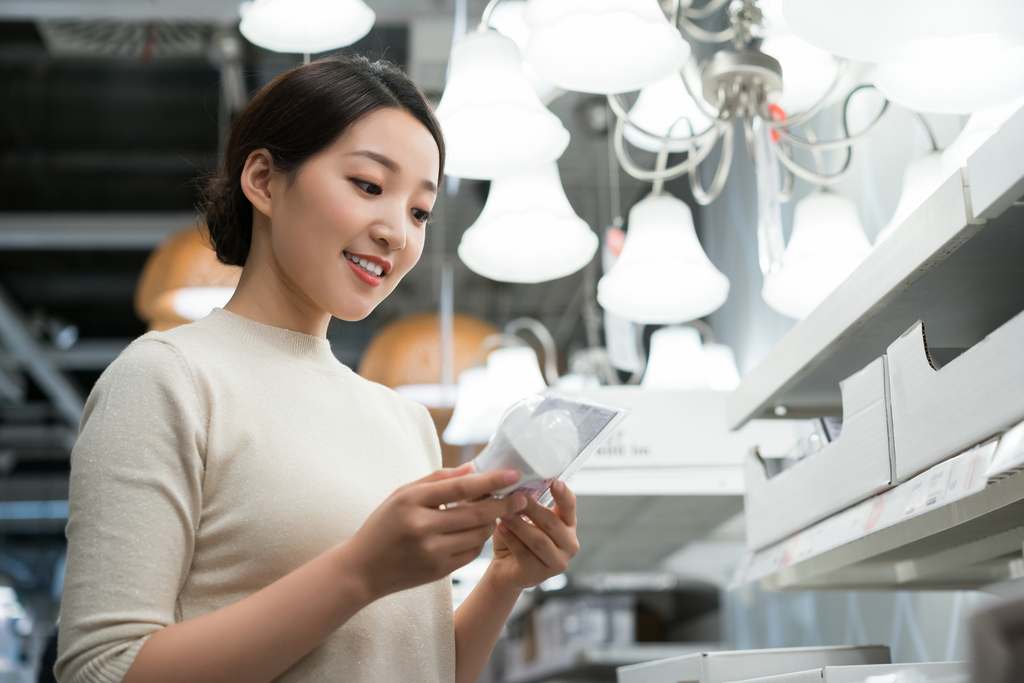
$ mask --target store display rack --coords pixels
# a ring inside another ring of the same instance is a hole
[[[588,645],[578,644],[555,656],[507,672],[502,683],[534,683],[553,678],[560,680],[591,680],[595,677],[614,673],[615,667],[721,649],[721,645],[717,643],[637,643],[625,645]]]
[[[1024,208],[1018,200],[1024,193],[1024,120],[1024,110],[1018,112],[969,159],[968,166],[952,175],[817,308],[794,327],[744,379],[727,401],[727,423],[735,430],[754,418],[784,415],[791,418],[837,415],[842,411],[838,383],[884,353],[889,344],[919,320],[926,322],[930,349],[967,349],[1024,308]]]

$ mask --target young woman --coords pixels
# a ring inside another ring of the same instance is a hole
[[[440,128],[422,95],[402,72],[386,63],[342,59],[321,61],[286,72],[259,92],[234,122],[221,173],[209,183],[205,217],[220,259],[245,267],[232,301],[199,322],[137,339],[105,372],[90,395],[72,460],[67,568],[56,673],[61,683],[280,681],[475,682],[520,591],[564,570],[577,549],[574,496],[557,484],[551,511],[520,494],[500,500],[475,500],[519,478],[515,470],[472,475],[467,468],[441,469],[437,435],[425,409],[357,376],[335,359],[325,338],[329,319],[362,320],[390,293],[421,256],[425,230],[443,173],[444,145]],[[494,559],[480,584],[453,615],[449,573],[476,557],[493,533]]]

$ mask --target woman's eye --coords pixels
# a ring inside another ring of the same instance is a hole
[[[431,213],[428,211],[420,209],[414,209],[412,213],[416,221],[425,224],[431,222],[433,217]]]
[[[375,196],[379,196],[382,192],[382,187],[375,183],[355,178],[351,180],[355,185],[368,194]]]

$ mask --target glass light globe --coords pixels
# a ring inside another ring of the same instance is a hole
[[[625,244],[614,266],[598,282],[597,300],[604,309],[624,319],[643,324],[674,324],[697,319],[718,309],[728,299],[729,279],[716,269],[704,252],[697,237],[690,208],[682,201],[668,194],[651,194],[630,209]]]
[[[794,33],[782,33],[766,36],[762,42],[761,51],[778,60],[782,68],[783,80],[783,91],[773,91],[768,97],[771,102],[778,105],[790,115],[807,110],[821,99],[833,82],[838,71],[839,64],[833,55],[809,43]]]
[[[718,343],[704,344],[704,358],[707,382],[712,390],[719,391],[732,391],[740,385],[740,377],[732,348],[727,345]]]
[[[693,133],[704,132],[712,123],[700,110],[686,89],[681,76],[677,71],[665,78],[642,89],[629,113],[630,119],[643,129],[653,133],[667,136],[671,133],[674,137],[688,137]],[[637,148],[656,153],[662,149],[663,141],[645,134],[633,126],[626,124],[623,136]],[[669,143],[668,148],[670,152],[685,152],[690,147],[685,143]],[[685,124],[684,117],[690,125]]]
[[[556,162],[551,162],[526,173],[497,179],[492,182],[489,195],[479,218],[463,235],[458,250],[459,257],[471,270],[490,279],[507,282],[536,283],[563,277],[575,272],[591,261],[599,245],[599,239],[586,222],[575,214],[562,189]]]
[[[878,63],[874,77],[874,82],[879,91],[889,100],[916,111],[950,114],[969,114],[976,110],[1002,104],[1024,95],[1024,46],[1018,46],[990,54],[971,53],[947,55],[943,58],[920,61]]]
[[[496,431],[502,415],[513,404],[524,397],[544,391],[546,387],[534,350],[527,347],[509,347],[493,350],[488,357],[486,367],[473,367],[461,373],[458,380],[458,394],[452,417],[441,437],[446,443],[454,445],[465,445],[486,443]]]
[[[640,385],[647,389],[697,391],[709,389],[700,334],[694,327],[666,327],[655,331],[651,337],[651,347],[646,369]]]
[[[910,162],[905,169],[900,197],[893,216],[889,222],[876,236],[875,244],[878,245],[898,229],[912,212],[922,204],[939,186],[948,175],[943,173],[942,152],[931,152]]]
[[[971,115],[963,129],[957,137],[942,153],[942,172],[946,178],[957,169],[965,167],[970,156],[1015,113],[1024,107],[1024,97],[1005,104],[977,111]]]
[[[210,314],[214,308],[221,308],[228,303],[235,291],[235,287],[212,286],[213,287],[184,287],[174,291],[172,302],[172,307],[175,313],[183,318],[193,321],[201,319]]]
[[[446,174],[455,177],[489,180],[530,170],[559,158],[569,143],[569,134],[557,116],[544,107],[523,72],[519,51],[513,40],[491,29],[469,33],[452,47],[449,78],[436,113],[446,135]]]
[[[510,38],[515,42],[521,53],[525,50],[532,30],[525,20],[526,0],[504,0],[495,5],[490,16],[489,25],[503,35]],[[522,64],[523,70],[539,98],[543,101],[557,90],[557,86],[538,75],[534,69],[525,60]]]
[[[1024,4],[1016,0],[902,0],[896,4],[889,0],[785,0],[783,7],[784,18],[792,30],[805,40],[834,55],[869,62],[908,61],[929,60],[945,54],[963,56],[973,53],[991,53],[1024,43]]]
[[[369,33],[376,19],[375,13],[361,0],[255,0],[245,11],[238,29],[249,42],[272,51],[286,53],[319,53],[350,45]]]
[[[653,83],[680,69],[689,54],[689,47],[678,30],[671,26],[656,0],[529,0],[525,19],[533,29],[524,56],[540,76],[567,90],[601,94],[635,91]]]
[[[781,261],[780,269],[765,276],[761,297],[771,308],[788,317],[802,319],[821,303],[863,260],[872,249],[863,231],[856,206],[849,200],[831,191],[817,190],[798,202],[795,208],[792,234]]]

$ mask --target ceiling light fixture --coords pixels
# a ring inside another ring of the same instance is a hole
[[[304,54],[307,63],[311,54],[329,51],[350,45],[369,33],[376,19],[375,13],[361,0],[256,0],[245,9],[238,29],[248,41],[258,46],[275,52]]]

